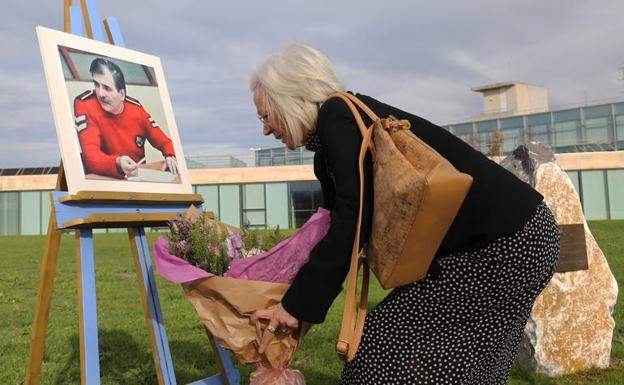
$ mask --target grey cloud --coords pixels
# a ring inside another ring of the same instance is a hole
[[[173,3],[162,0],[143,1],[99,0],[100,17],[114,16],[118,19],[128,47],[158,56],[162,61],[182,142],[188,154],[221,154],[227,150],[245,155],[251,147],[281,145],[262,135],[247,85],[250,72],[270,54],[292,42],[308,42],[328,55],[348,88],[376,97],[438,123],[467,119],[481,111],[481,96],[470,91],[472,86],[512,79],[548,87],[552,106],[624,96],[620,70],[624,56],[616,41],[624,32],[624,26],[620,21],[624,6],[622,0],[606,0],[598,2],[572,1],[452,0],[360,2],[354,0],[338,1],[295,2],[283,0],[202,2],[183,0]],[[62,29],[62,2],[26,0],[9,4],[0,17],[0,47],[4,53],[0,63],[0,113],[9,119],[0,120],[2,135],[21,148],[0,159],[0,168],[21,159],[23,164],[30,164],[25,149],[47,148],[36,156],[41,165],[56,165],[59,151],[51,148],[56,136],[34,30],[35,24]]]

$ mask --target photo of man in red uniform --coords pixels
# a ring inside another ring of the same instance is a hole
[[[127,96],[124,75],[118,65],[105,58],[96,58],[91,63],[90,70],[93,80],[94,88],[77,96],[74,101],[75,123],[82,150],[82,158],[86,173],[122,179],[137,175],[139,166],[145,161],[145,152],[144,145],[146,140],[163,154],[165,160],[161,171],[168,171],[176,176],[179,172],[172,141],[160,128],[138,100]]]

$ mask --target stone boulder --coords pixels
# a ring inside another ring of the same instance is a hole
[[[500,163],[500,165],[510,171],[520,179],[535,188],[536,178],[536,169],[542,164],[551,162],[555,162],[554,154],[551,148],[539,142],[532,141],[525,145],[521,145],[516,148],[511,155],[503,159]]]
[[[605,368],[609,366],[613,332],[615,323],[612,314],[618,294],[618,286],[603,253],[598,246],[588,227],[583,214],[579,197],[568,175],[555,162],[547,162],[538,166],[535,171],[535,188],[544,196],[560,227],[569,226],[576,229],[576,243],[562,234],[562,259],[560,266],[569,255],[577,261],[567,266],[583,266],[579,268],[558,269],[550,283],[537,299],[525,329],[525,333],[516,360],[520,363],[547,375],[554,376],[580,371],[593,367]]]

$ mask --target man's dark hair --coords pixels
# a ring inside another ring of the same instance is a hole
[[[89,72],[90,71],[91,75],[96,74],[103,74],[102,66],[104,66],[109,69],[113,77],[117,91],[126,90],[125,79],[123,73],[118,65],[107,59],[101,58],[97,58],[92,61]]]

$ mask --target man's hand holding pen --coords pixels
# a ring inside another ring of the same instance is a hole
[[[145,157],[140,160],[139,162],[135,162],[132,158],[126,155],[118,156],[116,160],[117,165],[124,173],[126,178],[138,175],[138,167],[146,161]]]

